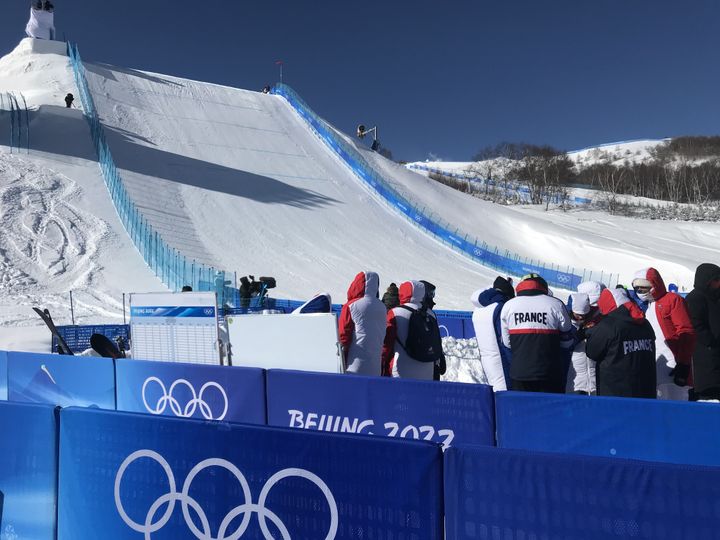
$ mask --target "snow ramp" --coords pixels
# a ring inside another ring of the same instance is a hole
[[[371,269],[379,272],[384,285],[409,279],[426,279],[440,285],[439,298],[443,307],[467,308],[468,293],[480,286],[489,285],[497,274],[451,251],[396,214],[388,211],[357,179],[347,166],[323,144],[282,97],[86,62],[86,77],[111,153],[129,197],[164,242],[196,263],[239,274],[274,275],[278,281],[277,297],[305,298],[319,291],[330,291],[336,301],[343,301],[348,284],[359,270]]]

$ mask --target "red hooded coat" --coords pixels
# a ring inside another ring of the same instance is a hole
[[[648,268],[636,273],[636,278],[643,277],[649,281],[652,285],[651,293],[654,300],[647,308],[646,317],[653,327],[657,338],[656,349],[658,364],[658,384],[673,383],[669,376],[669,372],[677,363],[690,366],[696,343],[696,336],[685,300],[679,294],[668,292],[662,278],[657,270],[653,268]],[[687,383],[692,387],[692,377]]]

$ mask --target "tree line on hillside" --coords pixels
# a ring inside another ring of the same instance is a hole
[[[700,205],[720,201],[720,136],[706,137],[687,137],[675,138],[660,144],[652,150],[650,159],[637,162],[602,151],[598,152],[592,164],[585,166],[575,164],[563,151],[548,145],[537,145],[505,142],[481,149],[473,158],[476,162],[471,171],[476,175],[491,180],[482,187],[471,186],[469,182],[456,182],[462,190],[491,199],[505,198],[511,191],[512,180],[527,186],[529,201],[533,204],[546,204],[546,209],[552,200],[562,205],[567,200],[568,188],[575,185],[584,185],[604,191],[607,209],[613,213],[623,206],[618,199],[619,194]],[[452,179],[444,178],[444,184]]]

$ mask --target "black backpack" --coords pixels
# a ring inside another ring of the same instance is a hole
[[[397,306],[411,312],[409,322],[407,338],[405,344],[397,340],[409,356],[415,360],[421,362],[435,362],[443,358],[442,341],[436,319],[423,309],[417,310],[405,305]]]

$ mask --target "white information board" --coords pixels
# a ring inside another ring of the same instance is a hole
[[[134,293],[130,295],[130,322],[133,358],[149,360],[211,364],[220,364],[220,354],[218,344],[218,313],[215,292],[186,292],[182,293]]]
[[[235,366],[258,367],[266,369],[287,369],[333,373],[343,372],[339,346],[336,315],[332,313],[319,314],[259,315],[244,315],[227,317],[227,324],[232,353],[231,365]]]

